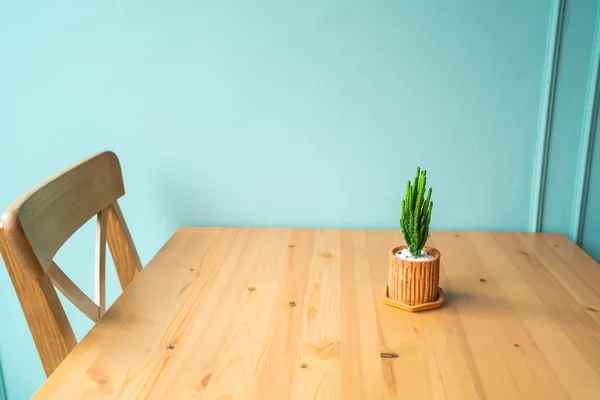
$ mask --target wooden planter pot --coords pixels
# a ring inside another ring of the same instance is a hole
[[[430,247],[425,247],[423,250],[433,256],[433,260],[419,261],[404,260],[396,257],[395,253],[408,247],[405,245],[393,247],[389,252],[389,268],[388,283],[384,295],[384,299],[387,304],[409,311],[420,311],[440,307],[444,299],[442,290],[439,286],[440,254],[437,249]]]

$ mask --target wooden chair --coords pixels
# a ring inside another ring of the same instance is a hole
[[[55,290],[54,286],[81,311],[93,321],[97,321],[105,311],[105,270],[106,242],[108,242],[122,289],[126,288],[141,270],[141,263],[117,201],[125,193],[120,164],[115,154],[111,152],[102,152],[62,172],[25,194],[10,206],[2,215],[0,229],[0,251],[23,310],[47,376],[49,376],[77,344],[76,338]],[[82,292],[52,260],[61,247],[81,226],[95,215],[97,216],[95,269],[95,302]]]

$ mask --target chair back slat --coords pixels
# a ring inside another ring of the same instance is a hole
[[[123,290],[133,281],[142,268],[142,264],[121,210],[119,205],[116,201],[109,206],[108,215],[107,240],[121,286]]]
[[[62,271],[54,261],[53,261],[48,269],[47,274],[50,278],[54,286],[72,303],[92,321],[97,322],[100,316],[99,313],[99,307]]]
[[[106,310],[105,287],[105,275],[106,253],[106,232],[107,222],[108,206],[98,213],[97,218],[96,240],[95,261],[95,302],[99,309],[99,317],[102,317]]]

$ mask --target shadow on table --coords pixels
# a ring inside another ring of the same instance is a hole
[[[449,310],[455,309],[460,310],[461,316],[468,316],[486,319],[491,318],[495,319],[502,318],[513,318],[518,316],[513,304],[505,297],[498,293],[492,291],[481,296],[477,296],[471,293],[451,290],[444,291],[444,295],[445,299],[442,308]],[[525,304],[520,307],[521,313],[524,312],[528,316],[535,318],[538,313],[530,304]]]
[[[466,292],[460,292],[448,290],[444,290],[444,302],[442,306],[447,308],[454,307],[459,304],[462,304],[466,302],[477,302],[479,301],[478,297]]]
[[[572,308],[567,304],[555,304],[550,315],[542,303],[529,302],[523,299],[512,302],[501,293],[490,291],[478,296],[471,293],[461,291],[445,290],[444,293],[445,298],[442,308],[447,310],[450,315],[458,316],[459,311],[461,317],[477,318],[483,320],[491,319],[495,320],[516,321],[521,324],[520,320],[526,319],[530,321],[539,321],[551,319],[564,324],[571,324],[577,320]]]

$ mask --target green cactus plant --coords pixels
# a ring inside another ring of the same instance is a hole
[[[406,195],[402,202],[402,213],[400,221],[400,226],[411,254],[415,257],[419,256],[429,236],[429,227],[433,205],[431,198],[432,190],[430,187],[425,199],[426,173],[425,169],[422,171],[418,166],[415,179],[413,184],[408,180],[406,188]]]

